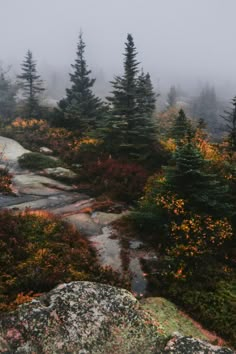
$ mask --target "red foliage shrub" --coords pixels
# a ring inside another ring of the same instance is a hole
[[[11,186],[12,180],[11,182],[12,176],[9,172],[8,169],[4,168],[0,168],[0,193],[7,194],[12,192]]]
[[[83,177],[89,180],[90,183],[94,184],[98,193],[104,193],[115,199],[130,202],[139,198],[142,192],[144,186],[147,179],[148,175],[145,169],[139,165],[134,163],[124,162],[112,159],[106,159],[108,160],[101,161],[88,165],[85,172]]]

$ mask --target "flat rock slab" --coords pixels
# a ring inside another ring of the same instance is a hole
[[[42,171],[42,173],[49,175],[53,177],[58,177],[71,178],[75,178],[77,176],[76,173],[75,173],[69,169],[68,169],[61,167],[57,167],[55,168],[47,168]]]
[[[45,195],[46,196],[51,195],[57,193],[61,193],[61,191],[69,191],[73,190],[73,188],[49,178],[42,176],[31,174],[18,174],[20,175],[15,175],[13,179],[13,183],[14,187],[18,190],[19,193],[24,194],[41,195],[41,196]]]
[[[22,203],[18,202],[17,204],[17,199],[16,197],[15,204],[9,206],[8,208],[11,209],[16,209],[23,210],[26,208],[30,208],[33,210],[41,209],[45,210],[46,209],[49,211],[54,212],[54,208],[58,208],[60,209],[62,205],[64,205],[68,203],[71,205],[70,203],[76,202],[80,200],[85,198],[85,196],[77,193],[69,193],[63,192],[65,193],[52,195],[46,198],[38,198],[33,200],[29,200]]]
[[[89,236],[98,235],[102,233],[102,226],[98,224],[93,221],[89,214],[84,213],[80,213],[80,214],[71,215],[64,218],[64,220],[65,220],[71,223],[75,226],[77,230],[83,233],[84,235]]]
[[[98,212],[94,212],[92,215],[93,220],[98,223],[105,226],[115,221],[128,214],[130,212],[124,212],[119,214],[115,213],[108,213],[102,212],[96,211]]]
[[[36,201],[38,198],[39,197],[29,195],[17,196],[4,195],[0,195],[0,209],[12,207],[13,208],[19,204],[28,203]]]
[[[7,160],[5,161],[17,161],[18,157],[19,157],[25,153],[31,152],[30,151],[23,148],[19,143],[12,139],[7,138],[0,136],[0,152],[4,153],[3,154],[3,158]]]
[[[90,208],[94,199],[82,194],[80,195],[84,197],[82,197],[72,204],[66,203],[70,205],[64,205],[60,207],[54,209],[51,211],[55,214],[62,215],[66,215],[75,214],[79,212],[81,210],[86,208]]]
[[[112,234],[112,230],[113,229],[108,226],[107,227],[103,227],[102,230],[99,235],[94,235],[90,237],[89,238],[89,239],[93,246],[97,251],[98,256],[101,264],[104,266],[109,266],[118,271],[122,273],[122,261],[120,256],[121,252],[121,247],[118,239],[111,238]]]

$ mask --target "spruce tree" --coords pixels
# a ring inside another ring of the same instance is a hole
[[[107,139],[111,136],[117,133],[116,153],[122,156],[129,157],[133,159],[144,160],[150,153],[155,140],[155,131],[151,117],[150,111],[153,110],[153,96],[148,105],[148,113],[147,110],[147,105],[145,108],[146,112],[141,111],[141,104],[139,107],[138,84],[138,67],[139,63],[136,58],[137,52],[132,35],[128,34],[126,44],[125,42],[124,65],[124,72],[123,76],[116,76],[112,84],[113,87],[112,96],[107,98],[111,106],[111,115],[107,121]],[[151,97],[150,92],[151,88],[152,90],[150,77],[149,75],[145,77],[145,91],[148,86],[148,100]]]
[[[190,127],[190,123],[188,119],[185,114],[184,110],[182,109],[180,109],[179,113],[176,117],[173,124],[171,131],[171,137],[174,138],[177,144],[177,145],[181,145],[185,143],[189,133]]]
[[[157,95],[155,95],[155,94],[151,80],[150,74],[149,73],[145,74],[142,68],[140,75],[138,76],[137,83],[137,108],[138,112],[142,115],[146,115],[150,116],[154,113],[155,109],[155,104]]]
[[[40,116],[40,112],[39,97],[40,93],[45,90],[42,86],[42,81],[37,73],[36,67],[36,63],[30,50],[28,50],[25,59],[22,64],[22,74],[18,75],[18,79],[20,79],[22,83],[23,94],[25,98],[23,112],[26,118],[30,118],[32,117],[36,118]]]
[[[71,65],[74,71],[74,72],[70,74],[70,80],[72,84],[71,88],[66,90],[66,98],[59,102],[59,107],[62,111],[64,115],[64,124],[69,128],[76,129],[80,129],[83,133],[95,128],[98,112],[101,107],[101,103],[100,99],[96,97],[92,91],[92,88],[95,82],[95,78],[90,78],[91,70],[87,69],[87,64],[84,55],[86,45],[83,40],[82,32],[80,32],[79,39],[76,56],[75,63]]]
[[[177,194],[186,201],[186,203],[190,210],[215,216],[229,216],[231,212],[231,206],[227,199],[228,186],[222,183],[216,175],[210,172],[206,161],[198,148],[190,140],[185,144],[178,147],[173,157],[172,164],[165,169],[166,175],[166,188]]]
[[[12,118],[15,111],[16,105],[15,97],[17,90],[16,86],[13,85],[10,80],[7,79],[3,71],[0,71],[0,117],[4,119]]]
[[[171,86],[170,89],[169,94],[168,92],[167,99],[168,107],[174,107],[176,105],[177,99],[177,92],[175,86]]]
[[[113,87],[112,96],[107,98],[112,105],[112,109],[114,114],[120,116],[121,119],[126,119],[128,124],[131,129],[132,125],[132,118],[137,112],[137,105],[136,101],[137,95],[137,81],[138,67],[139,63],[136,58],[137,54],[136,48],[134,44],[133,38],[131,34],[128,34],[127,38],[127,42],[125,43],[124,64],[124,72],[123,76],[116,76],[114,81],[111,82]]]
[[[192,103],[192,115],[196,118],[200,118],[204,119],[208,126],[211,131],[214,132],[216,131],[218,122],[218,109],[219,103],[218,103],[214,87],[210,87],[209,85],[206,85],[201,91],[199,96],[194,99]]]
[[[231,111],[225,111],[225,115],[223,117],[226,122],[226,128],[228,132],[228,134],[229,150],[232,152],[236,152],[236,96],[232,99],[232,103],[233,107]]]

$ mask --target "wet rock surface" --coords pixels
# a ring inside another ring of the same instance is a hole
[[[73,224],[77,229],[78,230],[87,236],[91,236],[95,235],[96,236],[102,233],[102,226],[99,224],[95,223],[89,215],[85,213],[79,213],[77,214],[76,214],[65,217],[65,220]]]

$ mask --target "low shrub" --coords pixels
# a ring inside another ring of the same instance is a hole
[[[102,268],[98,263],[95,252],[89,245],[88,241],[81,236],[72,226],[64,222],[60,219],[46,212],[40,211],[26,211],[18,214],[10,211],[2,211],[0,214],[0,245],[1,249],[0,258],[0,310],[7,310],[12,308],[25,300],[30,299],[36,294],[48,291],[60,283],[74,281],[85,281],[83,280],[103,282],[118,286],[127,287],[127,283],[120,279],[117,273],[108,268]]]
[[[114,199],[129,202],[136,200],[140,197],[144,186],[148,176],[146,170],[139,165],[134,163],[124,162],[118,160],[110,159],[105,160],[97,162],[86,166],[80,177],[88,182],[88,181],[95,186],[98,194],[103,193]]]
[[[12,192],[11,187],[12,180],[12,176],[7,168],[0,168],[0,193],[7,194],[11,193]]]
[[[53,168],[63,165],[60,161],[52,159],[51,157],[44,155],[40,153],[32,152],[34,153],[26,153],[19,157],[18,160],[20,167],[25,168],[31,170],[41,170],[47,168]]]
[[[235,326],[236,320],[236,275],[234,270],[229,268],[224,264],[208,259],[202,262],[202,265],[198,264],[198,271],[193,275],[191,280],[185,281],[180,279],[170,280],[169,277],[163,287],[164,291],[164,295],[171,299],[178,304],[189,314],[195,319],[199,321],[207,328],[214,331],[228,341],[236,348],[236,330]]]

